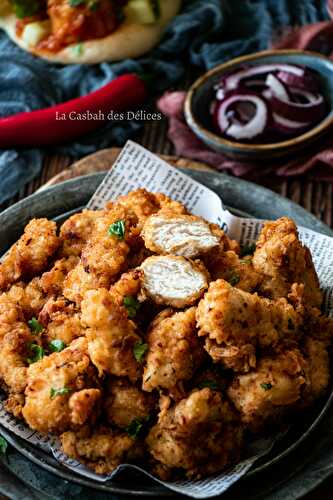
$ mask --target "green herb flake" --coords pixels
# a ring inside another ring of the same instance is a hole
[[[114,236],[116,236],[119,240],[123,240],[125,236],[125,224],[124,220],[119,220],[110,225],[108,232],[109,232],[109,235]]]
[[[38,334],[42,332],[43,330],[44,329],[42,324],[34,317],[32,319],[28,321],[28,324],[32,333],[34,334]]]
[[[141,363],[145,354],[148,349],[148,345],[141,340],[141,341],[136,342],[133,348],[133,353],[136,360],[137,361]]]
[[[79,43],[72,47],[72,51],[74,55],[79,57],[80,56],[83,54],[84,50],[84,45],[83,43]]]
[[[147,425],[151,419],[150,415],[146,417],[141,419],[134,419],[125,429],[128,435],[134,439],[136,439],[142,435],[145,430]]]
[[[0,454],[5,455],[7,450],[8,445],[6,440],[1,436],[0,437]]]
[[[69,0],[69,5],[72,7],[76,7],[82,5],[86,3],[86,0]]]
[[[262,389],[264,389],[266,391],[270,390],[273,387],[271,383],[261,383],[260,385]]]
[[[134,318],[136,315],[141,306],[141,305],[135,297],[131,296],[126,296],[123,301],[123,304],[127,310],[128,316],[130,318]]]
[[[27,357],[27,362],[30,364],[32,364],[42,359],[44,355],[44,349],[40,346],[37,344],[31,343],[29,347],[30,349],[31,356],[28,358]]]
[[[240,280],[240,276],[236,274],[232,274],[234,275],[231,275],[228,281],[230,284],[230,285],[234,286],[238,284]]]
[[[199,383],[198,387],[199,389],[208,388],[214,390],[218,390],[219,388],[218,384],[215,381],[211,380],[205,380],[200,383]]]
[[[50,398],[53,399],[57,396],[60,396],[65,395],[71,392],[71,389],[66,387],[60,388],[53,388],[53,386],[50,390]]]
[[[245,245],[241,248],[240,253],[240,257],[244,257],[249,255],[253,255],[254,251],[256,250],[256,246],[253,242],[253,244],[247,245]]]
[[[61,352],[66,346],[66,345],[62,340],[58,339],[53,339],[49,344],[49,348],[51,352]]]
[[[12,0],[12,4],[13,6],[14,12],[17,18],[22,19],[26,17],[30,17],[38,13],[42,8],[42,2],[39,0]]]

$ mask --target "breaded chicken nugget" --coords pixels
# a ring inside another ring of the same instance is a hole
[[[215,362],[222,362],[226,367],[245,372],[255,365],[255,349],[257,345],[261,347],[276,346],[282,339],[297,339],[300,334],[300,328],[302,324],[302,316],[296,312],[292,306],[284,299],[273,301],[259,297],[257,294],[251,294],[235,288],[223,280],[218,280],[210,284],[209,290],[199,304],[197,312],[197,321],[199,329],[199,335],[207,337],[206,348]]]
[[[218,246],[220,242],[219,238],[215,236],[208,223],[203,219],[199,217],[187,215],[180,215],[162,211],[148,218],[143,227],[142,236],[148,249],[156,253],[164,255],[168,254],[194,258],[207,252],[213,248]]]
[[[104,287],[109,288],[111,284],[115,282],[121,273],[127,270],[128,264],[127,258],[130,252],[132,246],[136,247],[141,245],[141,239],[137,227],[138,219],[132,212],[128,212],[124,207],[116,206],[109,211],[104,211],[104,215],[97,220],[92,234],[88,242],[82,251],[81,260],[85,271],[91,274],[98,283],[99,287]]]
[[[80,256],[83,248],[87,242],[91,235],[95,226],[95,221],[103,215],[103,211],[83,210],[83,211],[72,216],[63,223],[60,229],[60,235],[62,242],[61,252],[64,257],[75,256]]]
[[[6,334],[10,332],[17,322],[24,322],[24,316],[22,308],[19,306],[18,302],[11,297],[9,293],[2,293],[0,296],[0,342]]]
[[[40,282],[40,278],[34,277],[28,284],[21,282],[15,284],[11,286],[7,293],[8,297],[20,306],[27,320],[34,316],[37,317],[40,312],[47,301],[47,297],[42,288]]]
[[[151,430],[146,440],[150,452],[155,459],[168,469],[184,469],[188,478],[198,478],[221,471],[239,460],[243,433],[237,416],[227,401],[223,399],[220,393],[205,388],[194,392],[189,396],[170,408],[161,411],[158,422]]]
[[[156,303],[178,308],[182,308],[192,305],[201,297],[208,286],[209,275],[201,261],[194,261],[188,260],[183,257],[167,255],[168,256],[153,256],[146,259],[140,267],[144,272],[142,284],[143,297],[147,297]]]
[[[196,324],[196,308],[193,307],[185,311],[176,313],[171,309],[164,310],[153,321],[148,331],[148,335],[146,340],[149,348],[146,361],[143,378],[143,389],[146,391],[151,391],[156,388],[173,390],[176,386],[180,386],[180,392],[182,387],[182,383],[190,379],[201,364],[205,355],[203,348],[197,335]]]
[[[76,303],[79,306],[84,296],[87,291],[99,288],[99,284],[98,279],[91,273],[87,272],[80,261],[68,274],[65,278],[63,284],[63,295],[69,300]]]
[[[125,429],[131,425],[135,421],[146,421],[150,416],[155,406],[155,398],[150,394],[129,383],[127,379],[112,379],[108,385],[108,393],[104,402],[104,406],[109,423]]]
[[[54,264],[50,271],[44,272],[40,279],[40,285],[43,291],[47,295],[61,295],[64,281],[68,273],[78,264],[79,258],[75,256],[70,256],[70,257],[57,260]]]
[[[45,328],[43,335],[43,340],[48,348],[51,342],[55,340],[60,341],[66,346],[70,344],[74,339],[85,335],[85,330],[81,323],[81,316],[78,310],[76,310],[75,306],[62,297],[56,298],[50,298],[45,305],[39,315],[38,320]]]
[[[326,342],[309,337],[305,339],[305,343],[303,351],[305,359],[307,363],[305,370],[307,383],[304,391],[303,392],[303,396],[301,406],[310,406],[315,400],[324,395],[328,387],[330,379],[330,361]]]
[[[305,284],[304,293],[304,302],[309,305],[320,307],[322,300],[322,295],[319,286],[319,281],[312,260],[311,254],[308,248],[302,245],[299,239],[296,225],[292,220],[286,217],[282,217],[276,221],[266,223],[259,237],[256,250],[253,257],[253,265],[256,270],[264,275],[264,279],[260,289],[263,294],[271,298],[287,297],[293,283]]]
[[[65,349],[45,357],[39,361],[30,365],[27,376],[28,380],[25,404],[22,411],[23,417],[31,428],[44,433],[52,432],[59,434],[72,428],[79,423],[82,424],[89,419],[94,412],[94,405],[101,395],[100,390],[96,388],[95,371],[91,365],[87,350],[87,342],[85,338],[80,338],[73,341],[71,345]],[[78,420],[78,400],[81,391],[83,391],[81,395],[80,410],[81,416]],[[87,393],[85,389],[94,389],[94,393]],[[88,401],[85,406],[84,400]]]
[[[56,223],[45,219],[32,219],[25,228],[24,233],[18,241],[12,246],[0,265],[0,290],[6,290],[8,286],[22,279],[30,278],[42,272],[46,267],[50,258],[55,252],[60,244],[60,240],[56,234]]]
[[[124,304],[124,299],[127,297],[136,297],[139,293],[141,289],[141,281],[143,277],[144,273],[141,269],[133,269],[128,272],[123,274],[122,274],[118,281],[110,288],[110,293],[117,304],[123,306]]]
[[[138,441],[132,438],[128,435],[120,431],[113,430],[105,426],[100,426],[94,429],[84,426],[76,432],[67,431],[60,437],[63,450],[66,455],[81,462],[94,471],[99,474],[106,474],[110,473],[119,465],[123,463],[127,463],[143,456],[143,448]]]
[[[134,323],[128,319],[126,311],[117,304],[107,290],[103,289],[88,291],[81,305],[82,311],[81,322],[87,327],[86,336],[88,340],[88,348],[89,354],[93,363],[97,368],[100,376],[104,374],[109,374],[119,376],[128,376],[131,381],[136,381],[140,373],[140,368],[139,364],[136,360],[133,350],[135,345],[141,341]]]
[[[28,360],[31,353],[30,345],[35,341],[28,326],[22,322],[18,322],[11,325],[9,332],[4,337],[0,345],[0,378],[5,384],[10,392],[17,393],[23,393],[27,383],[27,370],[29,365]]]
[[[243,422],[255,432],[260,430],[265,424],[277,421],[291,408],[295,406],[299,402],[306,383],[305,373],[306,363],[298,348],[284,352],[273,357],[264,357],[258,363],[256,370],[247,374],[235,376],[233,381],[227,392],[229,397],[240,413]]]

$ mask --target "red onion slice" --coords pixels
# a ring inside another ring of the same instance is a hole
[[[301,103],[283,99],[273,95],[271,101],[272,110],[287,119],[291,120],[295,120],[299,122],[318,122],[323,116],[325,112],[325,104],[323,96],[318,94],[314,94],[303,90],[303,94],[309,102]]]
[[[273,113],[273,120],[277,127],[277,129],[285,133],[290,134],[299,134],[303,132],[310,126],[311,126],[311,122],[300,122],[293,120],[288,119],[276,113]]]
[[[240,70],[233,74],[228,76],[224,80],[223,85],[225,89],[229,90],[233,90],[238,87],[242,80],[252,77],[269,73],[277,72],[277,71],[289,73],[299,77],[304,77],[305,70],[302,68],[294,65],[282,64],[268,64],[264,65],[256,65],[249,68]]]
[[[290,96],[286,86],[273,74],[269,74],[266,79],[266,83],[267,85],[270,89],[270,95],[286,101],[290,101]]]
[[[219,129],[223,134],[226,134],[236,140],[249,140],[260,136],[264,131],[267,125],[269,115],[267,105],[263,98],[250,93],[248,94],[235,94],[228,97],[220,103],[216,113],[216,122]],[[233,123],[228,116],[228,111],[233,103],[238,104],[242,102],[252,103],[257,108],[252,118],[246,123]]]
[[[300,75],[286,71],[279,71],[277,77],[289,87],[289,86],[316,91],[318,91],[318,85],[317,80],[313,74],[307,69],[305,69],[304,74]]]

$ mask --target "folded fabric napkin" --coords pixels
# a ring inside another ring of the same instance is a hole
[[[184,0],[184,8],[181,14],[170,24],[160,45],[148,55],[135,61],[127,60],[114,64],[105,63],[91,66],[76,65],[66,66],[50,64],[23,51],[13,44],[4,33],[0,33],[0,117],[49,106],[93,91],[112,80],[116,76],[129,71],[149,73],[153,75],[156,92],[170,88],[183,76],[185,68],[190,64],[198,66],[205,70],[239,55],[264,49],[268,47],[272,39],[283,27],[307,24],[325,20],[327,16],[324,0],[225,0]],[[35,176],[40,171],[45,150],[20,150],[0,151],[0,203],[13,195]],[[57,148],[54,152],[79,157],[101,148],[116,144],[122,144],[137,132],[141,125],[137,122],[107,123],[99,130],[72,144]]]

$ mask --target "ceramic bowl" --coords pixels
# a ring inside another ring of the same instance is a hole
[[[237,158],[253,160],[264,160],[290,156],[294,153],[304,150],[324,138],[333,125],[333,61],[316,53],[302,51],[288,50],[274,51],[265,51],[250,55],[244,56],[234,59],[211,70],[205,74],[194,83],[188,92],[184,108],[185,118],[189,127],[207,146],[216,151]],[[263,144],[249,144],[231,141],[216,134],[213,130],[209,108],[215,94],[214,87],[219,81],[222,75],[241,66],[250,65],[268,64],[270,63],[286,63],[306,66],[317,71],[321,82],[321,88],[328,106],[328,114],[318,125],[300,136],[277,143]]]

